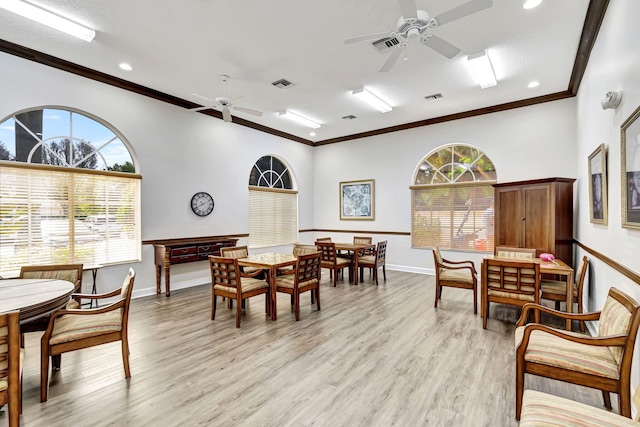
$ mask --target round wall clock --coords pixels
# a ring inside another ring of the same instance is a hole
[[[199,216],[203,217],[209,215],[213,211],[214,207],[214,201],[211,195],[205,192],[199,192],[194,194],[191,200],[191,208],[194,213]]]

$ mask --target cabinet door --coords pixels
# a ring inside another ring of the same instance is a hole
[[[521,247],[523,214],[521,210],[521,187],[515,187],[513,188],[507,188],[499,189],[495,195],[495,209],[496,213],[495,218],[495,246],[502,246]]]
[[[552,252],[554,238],[551,234],[552,231],[551,220],[553,208],[550,201],[551,194],[549,185],[540,185],[538,186],[530,186],[522,188],[522,192],[524,227],[521,246],[528,248],[535,248],[538,254],[544,252]]]

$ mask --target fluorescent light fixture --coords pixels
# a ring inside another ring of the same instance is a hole
[[[309,127],[313,129],[318,129],[321,125],[307,118],[300,115],[287,110],[279,113],[280,116],[296,122],[305,126]]]
[[[542,0],[526,0],[522,7],[525,9],[531,9],[536,7],[541,4]]]
[[[367,89],[363,87],[364,88],[358,89],[353,91],[352,94],[357,97],[369,104],[369,105],[383,113],[391,111],[392,107],[371,92]]]
[[[95,37],[95,31],[91,29],[34,5],[18,0],[1,0],[0,7],[29,19],[89,42]]]
[[[482,89],[495,86],[497,83],[493,68],[486,50],[467,57],[468,63]]]

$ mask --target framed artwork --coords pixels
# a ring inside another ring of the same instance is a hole
[[[364,180],[360,181],[340,182],[340,220],[374,220],[374,180]]]
[[[640,229],[640,119],[640,107],[638,107],[628,119],[621,125],[621,168],[622,212],[622,226],[626,228],[633,228]]]
[[[590,222],[600,224],[607,224],[607,183],[606,160],[606,149],[603,143],[589,156],[589,190],[590,212]]]

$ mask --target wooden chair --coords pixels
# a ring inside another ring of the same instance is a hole
[[[320,252],[320,251],[317,246],[313,245],[307,245],[296,243],[295,243],[292,249],[292,253],[297,256],[311,254],[316,252]]]
[[[49,320],[48,326],[41,339],[41,402],[47,402],[49,377],[49,363],[52,358],[54,371],[60,368],[59,363],[61,354],[107,343],[121,341],[121,346],[125,377],[130,378],[128,335],[128,321],[131,296],[135,278],[135,271],[130,267],[121,288],[104,294],[74,294],[74,298],[85,299],[96,299],[117,298],[117,301],[103,307],[94,309],[62,309],[52,314]]]
[[[315,299],[318,311],[320,308],[320,273],[321,253],[316,251],[312,253],[298,255],[296,265],[294,269],[281,275],[276,278],[276,291],[289,294],[292,298],[292,303],[296,321],[300,320],[300,294],[304,292],[310,291],[312,295],[312,305]]]
[[[20,279],[48,279],[65,280],[75,284],[75,293],[82,292],[82,282],[83,264],[60,264],[56,265],[42,265],[22,266],[20,272]]]
[[[482,265],[481,304],[481,312],[483,323],[483,329],[486,329],[487,322],[491,302],[518,306],[522,306],[529,302],[540,303],[540,279],[539,264],[525,261],[502,259],[485,259]],[[539,322],[539,316],[535,320]]]
[[[581,403],[549,394],[527,389],[523,395],[523,405],[519,427],[575,426],[586,427],[614,426],[619,427],[640,427],[640,411],[636,416],[634,420],[605,410]],[[635,392],[633,400],[636,406],[640,408],[640,386]]]
[[[363,282],[363,269],[368,268],[373,271],[374,278],[377,286],[378,286],[378,269],[381,268],[383,273],[384,281],[386,281],[386,273],[385,266],[387,241],[382,241],[377,243],[375,250],[371,251],[366,249],[357,252],[355,259],[355,264],[354,269],[356,272],[360,269],[360,281]],[[354,280],[357,282],[358,278],[357,273]]]
[[[494,254],[499,257],[505,258],[528,259],[532,259],[536,257],[536,249],[530,248],[524,248],[501,246],[496,246],[495,249]]]
[[[236,258],[209,256],[212,284],[212,301],[211,320],[215,320],[216,307],[217,303],[217,296],[221,296],[232,300],[236,300],[236,328],[240,327],[242,311],[242,306],[241,301],[254,296],[265,294],[265,311],[269,315],[271,302],[269,285],[265,280],[255,279],[261,272],[261,270],[251,273],[243,273],[241,272]]]
[[[22,412],[22,357],[20,343],[19,312],[15,311],[0,314],[0,408],[4,405],[8,404],[9,413],[8,422],[9,427],[18,427],[20,422],[20,415]]]
[[[334,243],[321,242],[317,241],[316,244],[322,253],[321,264],[321,268],[328,268],[332,274],[334,287],[337,287],[337,277],[338,271],[348,268],[352,265],[351,259],[338,257]]]
[[[640,305],[628,295],[612,287],[601,312],[587,313],[568,313],[559,311],[537,304],[525,304],[515,332],[516,356],[516,418],[520,420],[524,387],[524,377],[526,373],[602,390],[605,407],[611,409],[610,392],[618,393],[620,414],[631,418],[630,386],[630,375],[633,355],[640,319]],[[575,332],[570,332],[539,324],[526,324],[527,315],[532,311],[537,314],[546,313],[564,319],[591,321],[598,320],[599,336],[593,337]]]
[[[236,259],[249,257],[248,246],[236,246],[234,247],[225,247],[221,248],[220,252],[222,257],[232,258]],[[264,269],[257,268],[253,267],[248,267],[240,266],[240,270],[245,273],[252,273],[258,271],[264,273]]]
[[[360,236],[354,236],[353,239],[353,244],[371,245],[372,245],[372,237]]]
[[[550,280],[542,279],[540,284],[541,290],[541,299],[545,299],[555,301],[555,309],[560,310],[560,302],[566,302],[566,291],[567,285],[565,281]],[[589,263],[588,258],[584,255],[577,272],[573,286],[572,295],[573,293],[573,302],[577,304],[579,313],[583,313],[583,294],[584,282]],[[580,321],[580,328],[581,332],[585,333],[585,323]]]
[[[469,289],[473,291],[473,298],[474,314],[477,314],[477,273],[473,261],[451,261],[443,258],[438,247],[434,247],[433,252],[436,276],[435,295],[434,307],[437,308],[438,300],[441,299],[442,287],[447,286],[456,288]]]

